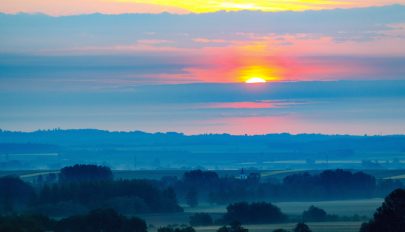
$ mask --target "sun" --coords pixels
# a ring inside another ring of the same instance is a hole
[[[252,77],[245,81],[245,83],[251,84],[254,83],[264,83],[268,82],[264,79],[259,77]]]

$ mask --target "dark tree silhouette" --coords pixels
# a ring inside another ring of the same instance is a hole
[[[179,227],[173,226],[168,226],[164,227],[160,227],[157,231],[160,232],[195,232],[194,228],[189,226],[183,226]]]
[[[308,226],[306,224],[302,223],[298,223],[294,229],[293,231],[296,232],[312,232]]]
[[[186,196],[186,200],[187,204],[191,207],[195,207],[198,206],[198,192],[194,189],[190,189],[192,190],[189,190]]]
[[[191,171],[185,172],[183,175],[182,182],[186,190],[194,189],[199,192],[206,189],[214,188],[218,186],[219,180],[219,178],[217,173],[212,171],[193,170]]]
[[[189,224],[192,226],[208,226],[213,224],[213,220],[211,216],[209,214],[205,213],[197,213],[190,216],[189,220]]]
[[[0,178],[0,212],[8,212],[17,211],[22,209],[33,202],[35,198],[35,192],[32,186],[26,183],[17,177],[11,176],[8,176]]]
[[[316,175],[312,175],[308,173],[290,175],[284,178],[283,183],[285,192],[290,198],[299,199],[341,199],[365,197],[372,197],[376,189],[376,182],[375,177],[361,172],[356,172],[354,173],[341,169],[335,170],[327,170]],[[296,191],[296,189],[300,189],[303,191]]]
[[[186,183],[192,184],[195,183],[204,183],[209,184],[218,181],[219,178],[217,173],[212,171],[192,170],[194,171],[185,172],[183,176],[183,181]]]
[[[24,231],[35,232],[52,231],[56,223],[55,221],[45,216],[39,215],[12,215],[0,217],[0,231],[5,232],[26,232]]]
[[[136,217],[130,218],[125,217],[119,214],[115,211],[111,209],[97,209],[86,215],[79,215],[66,218],[59,221],[56,221],[45,216],[39,215],[13,215],[0,217],[0,231],[9,232],[41,232],[45,231],[66,232],[73,232],[77,231],[84,232],[147,232],[146,222]]]
[[[91,165],[75,165],[73,166],[65,167],[61,169],[59,177],[60,178],[60,182],[67,182],[88,181],[99,181],[112,180],[113,176],[112,172],[110,168],[105,166]]]
[[[219,232],[248,232],[249,230],[241,226],[241,224],[237,221],[235,221],[231,223],[230,222],[230,226],[225,226],[221,227],[216,231]]]
[[[360,230],[362,232],[405,232],[405,189],[397,189],[391,193],[386,197],[384,202],[381,207],[379,207],[374,215],[373,219],[368,222],[363,224]]]
[[[74,203],[89,209],[94,209],[107,207],[117,210],[121,213],[145,213],[152,212],[156,213],[161,212],[179,212],[183,210],[178,204],[174,191],[170,188],[163,190],[158,189],[151,181],[141,180],[117,180],[117,181],[75,182],[56,184],[50,186],[44,186],[40,192],[38,205],[55,205],[66,202]]]
[[[304,211],[302,215],[302,218],[304,222],[319,222],[326,221],[327,219],[327,213],[323,209],[313,206],[311,206],[307,209],[309,210]]]
[[[249,224],[258,223],[258,224],[265,223],[277,223],[284,222],[287,217],[283,214],[279,208],[275,206],[270,203],[263,202],[253,203],[249,204],[245,202],[241,202],[237,203],[231,204],[227,207],[227,212],[224,216],[224,221],[227,222],[238,221],[245,224]]]
[[[88,215],[82,216],[75,216],[64,219],[58,222],[55,232],[60,232],[80,231],[84,232],[101,232],[99,231],[108,232],[147,232],[146,224],[143,220],[134,217],[129,219],[119,214],[115,211],[111,209],[99,209],[91,211]]]

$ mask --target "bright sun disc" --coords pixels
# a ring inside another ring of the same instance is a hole
[[[266,83],[266,80],[262,78],[256,77],[252,77],[254,78],[251,78],[245,81],[245,83],[250,83],[248,84],[253,83]]]

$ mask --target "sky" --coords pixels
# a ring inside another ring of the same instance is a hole
[[[405,134],[405,1],[294,0],[282,1],[235,1],[85,0],[0,0],[0,129],[25,131],[56,128],[93,128],[120,131],[141,130],[150,132],[173,131],[189,134],[212,133],[255,134],[278,133],[371,134]],[[262,78],[266,83],[246,84],[250,78]]]
[[[343,0],[274,0],[270,1],[266,0],[252,0],[248,1],[244,0],[229,1],[211,0],[208,1],[200,0],[187,1],[179,0],[80,0],[0,0],[2,12],[7,13],[18,13],[22,12],[29,13],[41,13],[53,15],[71,15],[95,13],[115,14],[136,13],[160,13],[165,12],[177,14],[200,13],[223,11],[230,11],[251,10],[271,12],[284,11],[293,11],[316,10],[343,8],[368,7],[404,3],[402,0],[365,0],[361,1]]]

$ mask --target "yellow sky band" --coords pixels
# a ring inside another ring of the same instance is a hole
[[[295,11],[324,9],[336,7],[349,7],[359,5],[346,0],[336,1],[314,0],[271,0],[273,1],[265,0],[252,0],[248,1],[244,0],[228,1],[208,0],[196,0],[192,1],[176,0],[166,1],[168,0],[116,0],[120,2],[125,2],[154,4],[162,6],[168,6],[181,8],[196,13],[202,13],[220,11],[254,10],[269,11],[283,11],[290,10]]]

